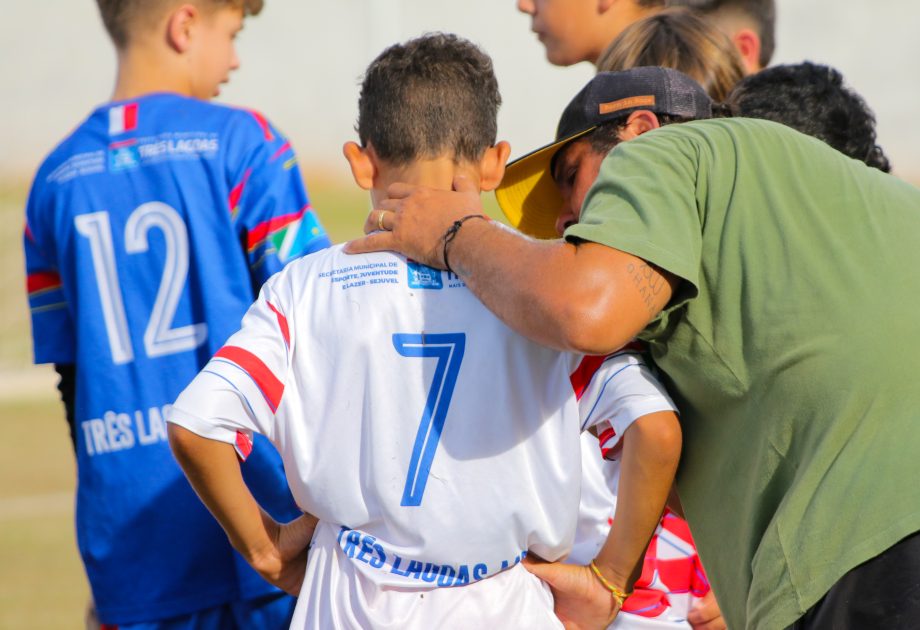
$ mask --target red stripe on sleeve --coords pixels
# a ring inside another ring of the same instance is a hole
[[[583,396],[585,390],[593,377],[605,360],[606,356],[585,356],[582,360],[577,369],[571,374],[570,379],[577,401]]]
[[[235,443],[236,449],[242,461],[245,461],[251,453],[253,448],[253,442],[248,436],[238,430],[236,433]]]
[[[247,240],[247,248],[250,252],[270,234],[300,219],[303,215],[308,206],[306,206],[297,212],[281,216],[275,217],[256,226],[249,232]]]
[[[215,358],[223,358],[235,363],[249,374],[260,389],[274,412],[278,409],[284,388],[283,384],[257,356],[245,349],[234,346],[224,346],[215,354]]]
[[[269,307],[276,315],[281,332],[287,346],[290,348],[290,339],[288,322],[285,316],[273,305],[269,302],[266,301]]]
[[[290,149],[291,145],[289,141],[283,144],[270,159],[270,162],[274,162],[276,160]]]
[[[274,140],[274,136],[272,132],[269,124],[265,117],[260,112],[253,110],[248,110],[249,112],[255,119],[261,128],[266,141],[270,141]]]
[[[244,174],[242,179],[230,192],[228,200],[231,213],[236,210],[243,193],[246,184],[251,174],[252,169],[247,169]]]
[[[60,275],[55,272],[38,272],[27,275],[27,290],[29,294],[45,290],[58,288],[63,284]]]

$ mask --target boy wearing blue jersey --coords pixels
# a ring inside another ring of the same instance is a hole
[[[233,43],[246,15],[260,12],[262,0],[98,0],[102,18],[117,50],[118,72],[112,101],[99,107],[49,155],[37,173],[28,202],[24,242],[36,361],[57,366],[78,464],[77,537],[100,622],[121,627],[285,627],[290,618],[293,600],[261,579],[234,551],[186,482],[168,450],[164,418],[171,402],[234,330],[262,283],[290,260],[330,244],[310,206],[289,142],[259,113],[207,103],[239,65]],[[272,518],[287,523],[300,515],[287,489],[280,459],[266,442],[256,443],[243,475]],[[295,537],[291,554],[303,549]]]

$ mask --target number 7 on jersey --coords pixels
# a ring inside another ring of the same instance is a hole
[[[395,350],[403,357],[438,358],[433,379],[414,444],[407,478],[401,502],[401,506],[420,506],[432,463],[440,438],[463,357],[466,337],[464,333],[442,334],[394,334],[392,339]]]

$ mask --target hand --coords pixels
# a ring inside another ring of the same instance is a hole
[[[688,614],[688,621],[694,630],[726,630],[727,626],[723,618],[718,604],[711,589],[708,593],[694,603]]]
[[[613,621],[620,609],[610,593],[599,582],[589,567],[556,562],[548,563],[528,557],[522,562],[526,569],[549,585],[555,600],[554,611],[566,630],[599,630],[607,628]]]
[[[286,524],[279,524],[263,512],[263,522],[272,544],[249,560],[253,567],[268,582],[294,596],[299,595],[305,574],[308,555],[308,549],[317,521],[316,517],[306,514]]]
[[[466,177],[456,176],[452,192],[397,183],[390,186],[387,191],[389,197],[381,202],[370,213],[363,228],[368,236],[349,242],[344,251],[352,254],[388,250],[398,252],[426,265],[444,269],[442,237],[454,221],[471,214],[483,214],[479,190],[476,184]]]

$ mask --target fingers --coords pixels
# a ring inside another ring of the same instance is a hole
[[[349,254],[357,254],[380,251],[394,251],[395,236],[390,232],[382,232],[372,231],[374,232],[365,236],[365,237],[353,240],[345,244],[344,251]]]
[[[554,586],[554,580],[558,574],[556,563],[552,563],[537,559],[528,556],[523,559],[521,563],[524,568],[535,576],[551,586]]]
[[[695,630],[726,630],[726,625],[713,593],[710,590],[704,597],[695,602],[688,614],[687,620]]]
[[[367,216],[363,229],[366,235],[376,231],[384,231],[392,229],[393,219],[393,212],[385,209],[374,209]]]

